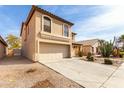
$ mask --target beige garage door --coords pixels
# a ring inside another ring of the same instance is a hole
[[[50,60],[55,59],[53,60],[64,58],[68,58],[69,56],[69,46],[67,45],[54,44],[46,43],[40,43],[40,60]]]

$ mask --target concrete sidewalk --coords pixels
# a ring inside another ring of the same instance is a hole
[[[102,87],[109,88],[124,88],[124,64],[123,64],[118,68],[117,68],[110,78],[104,83]]]

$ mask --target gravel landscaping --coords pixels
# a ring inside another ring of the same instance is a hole
[[[5,58],[1,60],[0,61],[0,87],[3,88],[44,88],[48,87],[52,88],[56,87],[54,88],[79,88],[83,86],[81,86],[73,81],[72,81],[64,76],[45,66],[41,64],[37,63],[33,63],[25,58],[21,57],[8,57],[6,58]]]
[[[123,63],[124,63],[124,58],[110,58],[112,57],[108,58],[98,57],[94,57],[94,61],[89,61],[92,62],[103,64],[105,63],[104,60],[104,59],[108,59],[112,61],[112,64],[111,65],[118,67]],[[83,60],[87,62],[90,62],[88,61],[87,60],[86,56],[84,56],[79,59]],[[107,65],[106,63],[105,65]]]

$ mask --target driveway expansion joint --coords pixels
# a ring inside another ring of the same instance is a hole
[[[99,88],[103,88],[104,87],[105,88],[104,84],[108,81],[119,68],[121,66],[118,66],[111,74],[100,86]]]

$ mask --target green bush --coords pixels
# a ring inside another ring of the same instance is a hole
[[[108,59],[104,59],[104,63],[110,65],[114,64],[112,62],[112,60]]]
[[[122,51],[120,51],[120,55],[124,55],[124,52]]]
[[[89,52],[87,56],[87,60],[90,61],[94,61],[94,59],[91,53]]]
[[[120,51],[119,56],[120,54],[121,59],[122,58],[124,57],[124,51]]]

